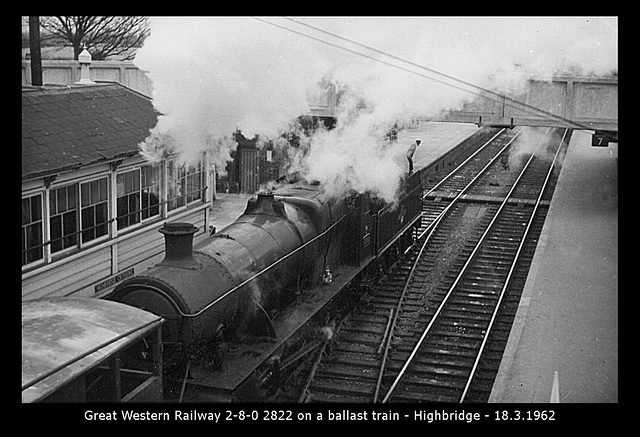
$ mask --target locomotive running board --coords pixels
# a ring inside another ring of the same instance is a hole
[[[334,279],[330,284],[317,286],[311,289],[302,291],[295,302],[279,313],[273,319],[273,325],[276,335],[274,340],[264,341],[235,345],[228,345],[225,353],[224,368],[216,371],[208,370],[202,367],[193,366],[185,383],[187,389],[182,402],[211,402],[260,401],[253,397],[260,388],[255,385],[266,365],[284,362],[299,349],[290,345],[317,340],[332,310],[345,307],[342,299],[353,299],[357,297],[345,292],[352,281],[375,258],[371,257],[359,266],[340,266],[334,272]]]

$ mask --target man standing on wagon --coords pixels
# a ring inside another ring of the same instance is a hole
[[[417,146],[421,145],[421,141],[422,140],[418,139],[414,141],[406,152],[406,156],[408,160],[409,166],[409,173],[413,173],[413,156],[415,153]]]

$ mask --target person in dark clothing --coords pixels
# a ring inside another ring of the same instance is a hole
[[[417,146],[421,145],[421,141],[422,140],[418,139],[413,143],[412,143],[406,153],[406,156],[408,160],[409,166],[409,173],[413,173],[413,157],[415,153]]]

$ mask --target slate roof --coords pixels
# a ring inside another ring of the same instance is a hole
[[[156,125],[158,114],[149,98],[117,83],[109,83],[84,86],[23,88],[22,97],[22,179],[26,179],[51,175],[62,171],[76,169],[83,166],[122,157],[132,156],[138,153],[138,144],[146,138],[151,128]]]

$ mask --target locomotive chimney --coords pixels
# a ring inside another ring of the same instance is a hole
[[[257,196],[257,200],[256,209],[260,211],[272,211],[273,207],[274,194],[271,192],[265,191],[267,192],[259,192]]]
[[[195,268],[200,265],[193,255],[193,235],[199,229],[190,223],[174,222],[176,223],[165,223],[163,227],[158,231],[165,235],[165,257],[160,264],[188,268]]]
[[[257,199],[253,198],[249,199],[246,210],[244,214],[260,214],[285,217],[286,215],[282,201],[274,199],[274,193],[269,191],[258,192]]]

